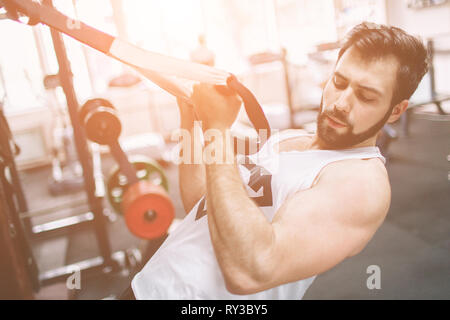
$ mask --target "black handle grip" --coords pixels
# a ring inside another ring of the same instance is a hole
[[[231,74],[227,81],[227,86],[236,91],[238,95],[242,98],[247,115],[256,130],[258,134],[259,139],[258,144],[258,150],[267,140],[271,136],[271,131],[269,123],[264,113],[262,108],[256,98],[251,91],[240,82],[238,80],[235,75]]]

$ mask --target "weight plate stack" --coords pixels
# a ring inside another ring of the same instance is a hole
[[[163,187],[168,193],[168,180],[161,166],[155,161],[145,156],[139,155],[134,155],[129,157],[129,161],[135,168],[138,179],[148,181],[155,185]],[[107,180],[107,191],[108,199],[111,205],[118,214],[122,214],[122,210],[121,206],[123,199],[123,197],[129,186],[126,176],[121,173],[118,164],[111,171]]]

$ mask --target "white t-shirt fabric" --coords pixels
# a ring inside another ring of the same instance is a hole
[[[171,233],[153,256],[133,279],[131,284],[136,299],[176,299],[255,300],[276,300],[301,299],[316,276],[283,285],[250,295],[236,295],[227,291],[222,273],[218,264],[211,241],[207,218],[207,204],[204,196]],[[246,186],[249,197],[257,204],[269,222],[286,199],[298,191],[310,188],[319,172],[329,163],[347,159],[359,159],[380,158],[385,164],[385,159],[376,146],[342,150],[315,150],[279,152],[274,151],[275,143],[292,137],[306,135],[292,130],[288,130],[273,135],[258,153],[248,156],[241,155],[237,157],[239,173]]]

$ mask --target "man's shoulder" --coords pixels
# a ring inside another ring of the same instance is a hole
[[[376,158],[364,160],[360,159],[349,159],[331,163],[324,168],[316,185],[327,185],[333,188],[339,189],[338,193],[350,195],[348,196],[354,199],[355,205],[359,203],[361,207],[364,207],[365,217],[371,220],[382,218],[386,215],[390,205],[391,195],[391,191],[388,174],[383,163]]]
[[[365,182],[371,184],[389,184],[389,179],[387,171],[382,161],[378,158],[372,158],[368,159],[346,159],[330,163],[323,168],[319,180],[323,177],[334,179],[345,178],[349,182]]]

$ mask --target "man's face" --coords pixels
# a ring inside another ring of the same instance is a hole
[[[340,149],[349,148],[363,142],[375,136],[387,121],[392,111],[392,99],[396,82],[396,77],[399,64],[395,56],[389,56],[378,59],[366,59],[352,47],[346,51],[337,64],[333,74],[325,86],[317,122],[317,134],[322,144],[331,149]]]

